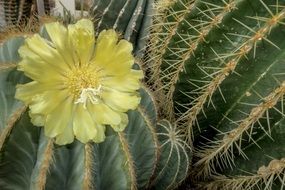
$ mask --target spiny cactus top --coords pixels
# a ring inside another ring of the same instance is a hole
[[[96,44],[95,43],[93,24],[90,20],[83,19],[74,24],[70,25],[66,28],[58,22],[46,24],[45,27],[50,39],[46,40],[37,34],[25,40],[25,44],[19,49],[19,53],[22,59],[17,70],[23,71],[26,76],[33,80],[26,84],[17,85],[16,98],[22,101],[29,106],[32,123],[37,126],[44,126],[45,134],[49,137],[56,137],[56,143],[61,145],[73,142],[74,136],[83,143],[93,140],[95,142],[100,142],[104,141],[105,135],[105,125],[109,125],[116,131],[122,131],[128,123],[128,117],[125,112],[130,109],[134,109],[139,105],[140,98],[135,91],[141,86],[139,80],[144,76],[140,70],[133,70],[134,58],[132,54],[132,44],[125,40],[118,41],[118,36],[114,30],[104,30],[99,35]]]

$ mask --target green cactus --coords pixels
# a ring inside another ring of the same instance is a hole
[[[8,189],[22,188],[43,189],[130,189],[173,189],[178,187],[191,171],[187,183],[198,189],[285,189],[284,109],[283,96],[285,92],[284,64],[285,32],[285,0],[279,0],[140,0],[135,1],[129,0],[95,0],[90,12],[95,22],[95,30],[97,34],[104,29],[112,28],[122,33],[122,37],[134,43],[139,67],[145,71],[146,76],[145,80],[146,86],[140,90],[142,100],[137,110],[128,112],[130,123],[124,132],[116,133],[108,128],[105,142],[98,144],[76,142],[65,146],[57,146],[41,132],[40,128],[33,127],[26,112],[27,108],[13,98],[16,84],[26,82],[27,79],[14,69],[19,61],[17,50],[22,43],[22,38],[13,39],[3,44],[0,50],[1,93],[0,106],[4,108],[1,112],[0,159],[0,187]],[[189,157],[194,150],[193,160]]]
[[[177,127],[173,126],[166,120],[157,125],[158,119],[156,102],[154,97],[147,87],[140,88],[141,102],[137,110],[128,111],[129,124],[123,132],[114,132],[111,128],[106,130],[106,138],[104,142],[99,144],[91,143],[83,144],[77,141],[65,146],[59,146],[54,143],[54,139],[46,137],[42,128],[33,126],[29,115],[27,106],[14,98],[17,84],[25,83],[29,81],[22,72],[15,70],[20,60],[18,50],[24,43],[24,37],[17,37],[5,41],[0,47],[0,167],[0,189],[100,189],[144,189],[148,188],[163,189],[171,189],[178,186],[188,175],[191,151],[190,147],[182,139]],[[148,15],[145,20],[136,18],[124,28],[129,34],[124,33],[132,38],[136,48],[144,47],[145,39],[148,34],[146,25],[150,24],[150,16]],[[150,7],[145,1],[138,1],[137,6],[143,2],[142,11],[151,12]],[[138,28],[142,26],[140,34],[133,34],[138,31],[133,28],[135,22]],[[49,39],[46,32],[43,28],[40,35]],[[137,56],[141,56],[142,51],[135,51]],[[129,17],[131,10],[127,10],[128,14],[121,17]],[[110,1],[111,5],[116,3]],[[111,23],[111,18],[107,21]]]
[[[285,92],[284,63],[284,39],[285,1],[281,0],[195,0],[177,0],[172,2],[160,0],[156,5],[157,14],[154,18],[148,52],[145,58],[144,68],[149,72],[148,83],[154,85],[156,97],[164,102],[159,103],[163,117],[176,122],[184,137],[191,145],[193,140],[194,155],[193,166],[189,182],[194,183],[202,189],[284,189],[285,169],[284,161],[285,155],[284,145],[284,111],[283,96]]]
[[[17,51],[23,42],[23,38],[15,38],[4,43],[0,49],[1,69],[1,124],[0,149],[1,147],[0,164],[0,185],[1,189],[100,189],[143,189],[151,185],[160,189],[175,186],[186,177],[188,171],[189,149],[181,145],[183,143],[177,133],[172,134],[173,130],[159,131],[156,134],[156,108],[151,95],[144,86],[140,91],[142,99],[141,104],[137,110],[128,112],[129,119],[129,123],[124,132],[116,133],[111,129],[107,130],[107,139],[102,143],[98,144],[92,143],[84,144],[77,142],[64,146],[58,146],[54,144],[53,139],[46,138],[42,129],[32,125],[27,111],[27,107],[17,100],[14,99],[15,85],[23,82],[27,80],[21,72],[14,70],[19,59]],[[172,170],[172,163],[176,157],[181,157],[178,167],[184,168],[179,174],[165,178],[165,174]],[[174,149],[170,156],[165,147],[170,147]],[[157,137],[163,136],[162,140]],[[171,140],[176,137],[176,141]],[[164,164],[159,164],[161,160]],[[172,126],[166,126],[167,129]]]
[[[12,25],[19,25],[26,21],[26,19],[30,18],[32,15],[32,5],[36,3],[31,0],[26,1],[20,0],[21,1],[11,0],[8,1],[0,0],[0,8],[1,6],[3,8],[3,12],[1,13],[6,24],[7,25],[11,26]]]
[[[119,32],[123,34],[124,38],[130,41],[137,46],[134,51],[137,57],[142,57],[144,50],[146,46],[146,39],[149,34],[149,28],[151,24],[151,17],[153,13],[153,0],[135,0],[137,1],[129,0],[107,0],[109,1],[101,0],[95,1],[90,10],[90,12],[95,21],[96,28],[97,34],[104,29],[112,28]]]

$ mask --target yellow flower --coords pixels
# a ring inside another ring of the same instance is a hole
[[[125,40],[118,41],[118,36],[114,30],[105,30],[100,33],[95,45],[93,24],[90,20],[82,19],[75,24],[65,27],[58,22],[46,24],[45,27],[51,40],[46,40],[37,34],[25,40],[25,44],[19,49],[19,53],[22,59],[17,69],[21,71],[33,81],[26,84],[17,85],[16,98],[23,101],[30,109],[30,115],[32,123],[37,126],[44,126],[45,135],[56,139],[56,143],[61,145],[71,143],[76,138],[81,142],[85,143],[91,140],[95,142],[102,142],[105,138],[105,126],[109,125],[116,131],[123,131],[128,122],[128,118],[125,112],[131,109],[136,109],[140,101],[140,97],[136,91],[140,86],[139,80],[144,76],[140,70],[133,70],[134,58],[131,53],[132,49],[132,44]]]

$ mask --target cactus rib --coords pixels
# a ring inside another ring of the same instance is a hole
[[[1,131],[0,138],[0,150],[2,150],[3,146],[4,143],[6,139],[10,134],[15,124],[26,110],[27,108],[27,106],[22,106],[20,107],[16,110],[14,112],[11,116],[7,123],[7,126],[3,129],[5,130]]]
[[[50,166],[53,161],[53,157],[54,141],[53,139],[48,139],[46,145],[45,143],[45,148],[43,152],[41,152],[39,151],[38,155],[41,154],[41,158],[38,158],[37,162],[41,164],[39,166],[38,168],[36,167],[38,170],[36,174],[34,170],[33,172],[37,175],[36,178],[34,189],[44,190],[45,188],[47,176],[48,171]],[[40,157],[39,155],[38,157]]]
[[[148,110],[149,106],[151,108],[151,112],[148,112],[149,119],[151,119],[153,123],[154,127],[156,125],[158,112],[158,107],[157,102],[154,95],[153,96],[153,92],[149,90],[145,84],[142,84],[142,89],[141,91],[142,97],[146,97],[144,95],[146,92],[148,99],[143,98],[141,101],[141,108],[144,110]]]
[[[229,3],[223,2],[225,3],[224,7],[218,8],[222,11],[216,15],[211,15],[210,21],[205,23],[200,30],[198,30],[188,22],[186,21],[189,26],[195,30],[199,34],[196,36],[189,36],[189,42],[187,42],[188,49],[181,55],[179,55],[174,65],[171,64],[168,68],[163,71],[160,71],[164,74],[162,78],[166,77],[170,79],[162,88],[166,91],[166,97],[168,104],[165,109],[169,112],[172,112],[169,110],[173,110],[173,101],[171,101],[176,87],[176,83],[179,81],[179,76],[185,65],[186,61],[190,59],[194,54],[194,52],[197,48],[200,43],[205,41],[205,38],[209,33],[212,30],[222,21],[224,17],[234,9],[236,5],[239,1],[233,1],[235,0],[227,2]],[[194,116],[191,126],[195,122],[196,114],[200,113],[201,108],[202,110],[202,105],[206,100],[205,96],[201,96],[201,98],[195,101],[196,103],[195,107],[190,108],[194,111]],[[166,71],[172,69],[175,68],[174,71]],[[202,14],[207,14],[205,13],[200,10]],[[168,74],[164,73],[165,71],[169,72]],[[207,95],[211,95],[210,93]],[[164,61],[167,62],[167,60]]]
[[[265,22],[264,26],[259,29],[259,30],[255,32],[250,29],[254,34],[246,41],[239,47],[233,53],[232,57],[218,73],[213,76],[210,76],[214,79],[210,83],[206,85],[204,90],[203,90],[201,95],[194,101],[196,104],[184,113],[182,115],[179,119],[180,121],[184,121],[187,127],[188,131],[188,138],[192,138],[192,128],[196,121],[197,116],[202,110],[204,105],[207,101],[211,103],[211,97],[216,90],[219,89],[220,84],[226,79],[229,74],[233,73],[236,67],[240,60],[244,57],[253,49],[255,50],[257,44],[263,39],[271,44],[273,44],[264,36],[270,32],[272,28],[278,25],[284,17],[285,19],[285,9],[284,9],[275,15],[273,15],[271,19],[268,19],[268,22]],[[236,20],[245,27],[248,27],[240,22],[240,21]]]
[[[159,159],[159,142],[155,131],[154,126],[149,118],[149,117],[144,109],[140,105],[138,108],[138,111],[141,115],[146,123],[146,125],[148,128],[152,136],[152,139],[154,143],[155,151],[155,155],[154,166],[152,170],[151,175],[147,184],[147,186],[149,186],[151,185],[151,181],[155,174],[156,168],[157,168],[157,164]]]
[[[0,63],[0,70],[4,70],[8,69],[15,68],[17,65],[13,63]]]
[[[119,13],[119,15],[117,17],[115,22],[113,26],[113,29],[116,29],[118,25],[118,23],[124,12],[129,4],[130,4],[131,0],[127,0],[124,5],[123,7]]]
[[[111,6],[114,2],[113,1],[115,0],[111,0],[110,2],[103,11],[97,26],[96,29],[96,37],[98,35],[100,31],[99,28],[100,28],[105,15],[106,15]],[[95,7],[94,10],[96,10]]]
[[[139,0],[136,6],[135,10],[131,19],[129,22],[129,23],[125,32],[124,36],[126,40],[130,41],[130,39],[133,33],[137,23],[136,22],[136,21],[141,14],[143,14],[140,12],[144,11],[142,9],[142,5],[145,3],[144,0]]]
[[[9,25],[16,25],[21,24],[22,21],[30,17],[31,16],[32,6],[35,2],[31,1],[23,0],[18,1],[14,0],[5,1],[1,0],[3,4],[5,12],[4,14],[5,16],[6,23]]]
[[[151,61],[155,60],[153,64],[153,73],[152,77],[159,77],[160,67],[163,61],[163,56],[172,38],[176,33],[180,23],[184,20],[187,14],[195,7],[194,5],[194,1],[190,1],[184,4],[182,1],[178,2],[182,4],[184,9],[180,11],[177,14],[174,10],[168,9],[170,15],[175,17],[176,22],[172,22],[166,23],[168,18],[164,15],[157,15],[163,18],[161,18],[161,19],[156,21],[152,27],[153,32],[156,32],[152,35],[156,38],[152,40],[154,44],[150,44],[150,46],[152,46],[156,48],[157,49],[152,49],[153,57],[152,55],[148,61],[147,59],[147,62],[151,62]],[[162,30],[166,29],[168,33],[166,33]],[[158,29],[157,26],[161,26]],[[164,21],[161,23],[161,20]],[[154,80],[156,79],[152,79],[150,80]],[[160,39],[155,39],[158,38]]]
[[[223,176],[216,176],[214,181],[207,184],[205,186],[203,189],[212,190],[221,189],[219,188],[226,189],[237,189],[235,190],[249,189],[249,190],[258,188],[259,189],[263,187],[260,187],[260,183],[264,185],[263,189],[266,190],[271,190],[274,183],[276,183],[276,178],[281,184],[281,188],[279,189],[283,189],[285,186],[284,182],[285,178],[285,158],[281,158],[283,159],[275,159],[271,160],[268,166],[263,166],[258,169],[257,173],[253,174],[249,176],[240,176],[232,178]]]
[[[92,170],[93,158],[92,145],[89,143],[87,143],[84,147],[85,160],[84,161],[84,170],[83,185],[83,189],[86,190],[90,190],[94,188],[92,182]]]
[[[206,149],[198,151],[197,156],[201,158],[195,165],[199,168],[198,174],[204,176],[208,176],[216,170],[213,167],[214,162],[217,162],[221,169],[226,165],[230,165],[234,162],[232,153],[232,151],[235,146],[238,150],[238,153],[246,158],[246,156],[243,152],[241,148],[242,138],[245,133],[251,138],[252,129],[254,125],[269,109],[274,107],[283,97],[285,93],[285,80],[278,89],[276,89],[266,97],[265,96],[264,101],[257,106],[252,109],[247,118],[244,118],[242,122],[238,126],[238,127],[226,133],[226,134],[221,132],[223,136],[221,140],[213,142],[213,145],[209,145]],[[264,131],[268,135],[270,136],[270,132]]]
[[[128,168],[128,172],[130,176],[130,186],[131,190],[135,190],[137,189],[135,169],[134,166],[134,162],[131,154],[130,151],[128,143],[123,132],[119,132],[118,135],[120,143],[121,143],[122,149],[125,155],[126,159],[126,164]]]
[[[187,177],[188,173],[189,166],[190,160],[188,156],[188,152],[191,151],[191,147],[187,143],[181,139],[182,135],[181,135],[179,130],[176,125],[171,125],[167,120],[162,120],[159,124],[159,126],[157,134],[160,141],[161,157],[163,161],[159,163],[157,171],[155,180],[152,182],[158,184],[158,189],[174,189]],[[171,173],[167,172],[169,168],[172,168]]]

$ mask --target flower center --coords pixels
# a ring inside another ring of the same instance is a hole
[[[79,98],[74,102],[75,104],[82,103],[83,103],[83,107],[86,109],[87,100],[89,99],[92,104],[97,104],[99,101],[99,97],[101,90],[101,85],[98,85],[100,86],[96,89],[97,88],[87,88],[82,90]]]
[[[88,100],[93,104],[97,104],[99,100],[100,96],[101,88],[102,87],[99,83],[98,73],[97,75],[95,70],[95,72],[87,68],[82,67],[75,70],[74,70],[67,74],[67,89],[68,87],[70,93],[73,97],[75,101],[74,104],[83,103],[84,108],[86,108],[86,104]]]

